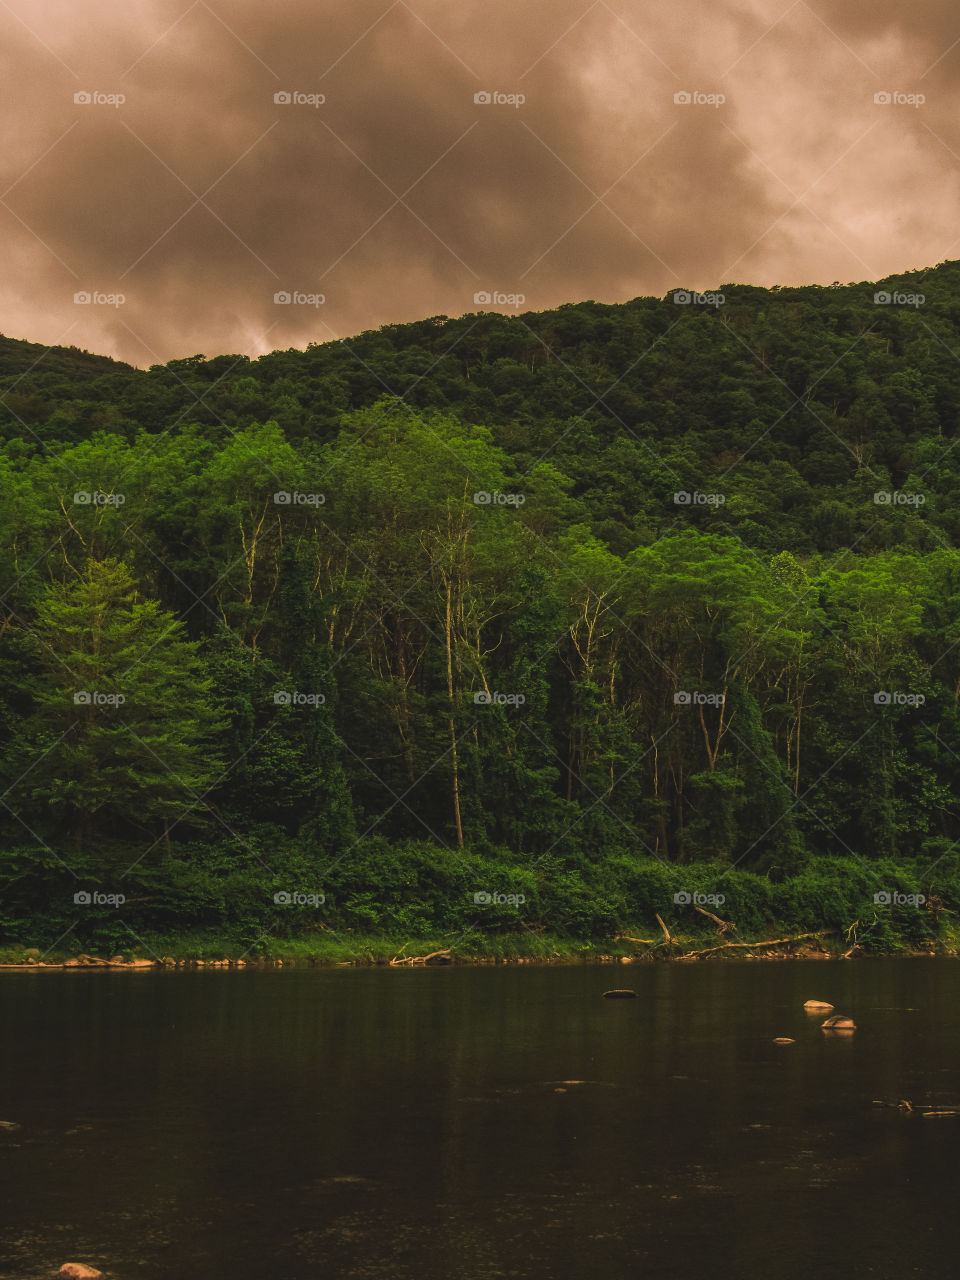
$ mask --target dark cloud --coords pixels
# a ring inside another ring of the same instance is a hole
[[[249,0],[76,5],[18,0],[19,10],[0,9],[4,279],[0,328],[10,336],[81,345],[144,364],[196,352],[260,351],[353,333],[379,324],[472,310],[478,290],[520,293],[534,309],[588,297],[613,301],[684,285],[705,289],[733,279],[767,283],[866,279],[955,256],[960,137],[956,128],[960,24],[946,3],[931,3],[919,15],[896,3],[660,3],[476,0],[335,0],[322,6],[299,0],[273,8]],[[80,290],[125,295],[123,306],[74,304]],[[280,290],[325,295],[323,306],[274,304]],[[122,106],[73,103],[82,90],[126,95]],[[874,103],[880,91],[925,95],[923,106]],[[279,92],[326,95],[322,106],[274,103]],[[525,96],[522,106],[473,101],[479,91]],[[674,102],[679,92],[726,97],[722,105]]]

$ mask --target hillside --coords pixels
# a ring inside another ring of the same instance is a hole
[[[875,945],[935,936],[960,903],[960,713],[960,530],[955,500],[960,474],[960,262],[873,283],[785,289],[724,285],[709,301],[640,298],[618,306],[586,302],[539,314],[444,316],[258,358],[196,356],[143,371],[82,352],[0,339],[0,600],[0,770],[4,931],[15,942],[51,941],[67,927],[112,941],[226,927],[248,938],[300,930],[479,934],[512,926],[580,938],[651,926],[655,913],[689,914],[690,893],[721,894],[736,921],[845,929],[854,919]],[[76,886],[127,899],[75,912]]]

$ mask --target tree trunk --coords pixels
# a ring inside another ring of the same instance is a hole
[[[454,712],[454,696],[452,654],[452,633],[451,582],[447,576],[446,587],[445,631],[448,693],[450,707],[449,726],[451,741],[452,780],[453,802],[458,848],[464,844],[460,804],[456,726]]]

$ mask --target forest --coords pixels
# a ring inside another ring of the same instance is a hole
[[[365,950],[366,939],[436,939],[475,951],[509,933],[536,947],[578,946],[694,926],[698,901],[751,937],[779,928],[834,930],[874,950],[943,943],[960,909],[960,261],[882,281],[787,289],[725,284],[714,294],[571,304],[543,313],[444,315],[260,357],[197,355],[142,370],[87,352],[0,338],[0,941],[11,948],[147,948],[269,948],[279,939]]]

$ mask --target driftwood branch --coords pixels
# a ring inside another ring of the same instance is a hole
[[[696,905],[695,910],[706,917],[714,921],[719,927],[721,933],[729,931],[736,932],[736,925],[732,922],[724,921],[714,914]]]
[[[436,951],[425,956],[411,957],[399,957],[395,956],[389,963],[390,966],[396,967],[406,964],[417,964],[424,963],[438,956],[445,955],[450,956],[450,948]]]
[[[662,930],[664,935],[664,939],[667,944],[672,942],[671,936],[668,929],[660,915],[656,913],[656,919]]]
[[[638,938],[627,935],[620,934],[614,936],[614,941],[625,940],[646,945],[654,945],[654,940]]]
[[[750,948],[758,950],[774,946],[784,945],[812,938],[821,937],[836,931],[831,929],[807,933],[771,940],[762,940],[755,942],[728,942],[713,947],[685,952],[682,958],[686,958],[708,954],[724,949],[741,948]]]

